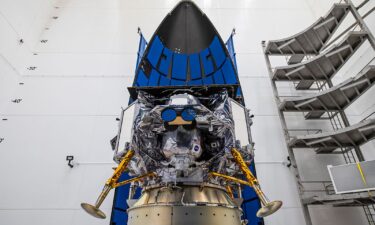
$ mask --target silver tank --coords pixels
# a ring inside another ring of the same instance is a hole
[[[171,187],[151,187],[144,190],[141,196],[135,204],[128,209],[128,225],[242,225],[241,219],[242,211],[233,201],[222,187],[210,184],[202,186],[193,186],[188,185]]]

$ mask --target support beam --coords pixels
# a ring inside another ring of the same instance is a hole
[[[295,156],[292,148],[291,148],[286,144],[288,152],[288,153],[294,174],[294,177],[296,181],[298,187],[299,193],[299,199],[301,203],[304,217],[306,224],[307,225],[312,225],[312,222],[310,213],[308,207],[308,205],[304,204],[302,200],[303,188]],[[266,52],[266,44],[264,40],[262,43],[262,47],[263,49],[270,80],[275,100],[277,105],[281,102],[279,98],[277,89],[276,82],[273,78],[273,73],[270,60],[268,55]],[[283,131],[284,137],[286,142],[291,139],[290,138],[286,123],[286,120],[284,115],[283,112],[278,109],[278,113]]]
[[[354,17],[357,21],[362,30],[368,33],[368,39],[373,49],[375,50],[375,38],[371,31],[360,14],[359,13],[354,5],[351,0],[344,0],[345,2],[349,4],[349,8],[352,13]]]

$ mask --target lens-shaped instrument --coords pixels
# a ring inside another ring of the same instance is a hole
[[[163,121],[168,122],[170,122],[176,119],[177,115],[177,113],[174,109],[170,108],[167,108],[162,111],[161,116],[163,120]]]
[[[172,108],[168,108],[164,109],[161,113],[161,118],[166,122],[170,122],[174,121],[177,117],[177,116],[181,116],[184,121],[194,121],[194,120],[196,117],[196,111],[194,108],[190,107],[185,107],[187,108],[180,109]]]
[[[181,117],[186,121],[193,121],[196,117],[196,111],[192,108],[185,108],[181,113]]]

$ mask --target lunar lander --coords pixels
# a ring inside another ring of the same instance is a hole
[[[106,218],[105,214],[99,209],[110,190],[130,183],[128,201],[128,225],[142,225],[146,224],[161,225],[173,224],[180,225],[187,224],[238,225],[247,223],[241,217],[241,188],[245,185],[253,188],[262,205],[257,213],[258,217],[268,216],[278,210],[282,205],[281,201],[269,201],[262,191],[256,178],[248,167],[253,163],[254,144],[251,139],[250,128],[252,121],[248,111],[244,106],[241,89],[234,63],[225,45],[214,27],[204,13],[192,1],[181,1],[164,19],[148,44],[137,68],[134,86],[129,88],[131,103],[122,113],[119,132],[115,142],[114,160],[119,164],[113,174],[107,181],[95,204],[82,203],[82,207],[90,214],[99,218]],[[134,198],[135,188],[142,188],[142,194],[138,199]],[[118,180],[123,173],[128,173],[132,178],[122,181]]]

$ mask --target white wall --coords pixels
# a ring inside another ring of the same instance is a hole
[[[126,89],[132,82],[138,44],[137,26],[141,27],[146,39],[150,37],[163,18],[178,1],[174,0],[141,0],[137,1],[123,0],[62,0],[58,1],[36,0],[0,0],[0,34],[0,54],[0,115],[8,121],[0,121],[0,135],[4,140],[0,145],[0,175],[2,179],[0,189],[0,224],[18,225],[30,222],[40,225],[54,224],[58,225],[109,224],[108,220],[97,220],[85,214],[79,207],[80,201],[94,202],[104,181],[112,172],[112,154],[109,141],[117,131],[117,123],[115,119],[119,115],[121,106],[127,105],[128,95]],[[252,134],[256,144],[256,156],[258,176],[264,190],[271,199],[282,199],[284,204],[280,212],[264,220],[271,225],[302,225],[304,221],[292,172],[281,163],[288,155],[262,52],[261,41],[286,37],[300,31],[314,22],[321,10],[328,9],[330,5],[323,0],[312,7],[313,0],[214,0],[196,0],[197,4],[205,11],[225,40],[235,26],[237,31],[235,41],[240,77],[247,105],[255,115]],[[361,211],[349,209],[333,209],[319,206],[312,209],[313,224],[362,224],[363,215]],[[325,178],[326,172],[323,166],[316,173],[313,163],[324,164],[328,160],[310,153],[298,154],[298,158],[308,162],[301,169],[305,179]],[[288,115],[292,128],[321,125],[303,123],[300,115]],[[90,162],[95,164],[81,165],[71,169],[66,166],[65,155],[74,155],[77,162]],[[109,196],[102,207],[109,216],[113,196]],[[342,163],[341,158],[328,158],[329,162]],[[10,103],[13,98],[23,98],[20,104]],[[290,86],[284,85],[283,90],[290,93]],[[17,42],[21,37],[26,41],[21,45]],[[26,70],[31,66],[36,66],[36,70]],[[39,41],[48,40],[46,44]]]
[[[0,61],[0,113],[4,107],[4,105],[11,102],[11,99],[15,100],[13,93],[18,80],[18,74],[14,67],[9,63],[5,57],[1,56]]]

